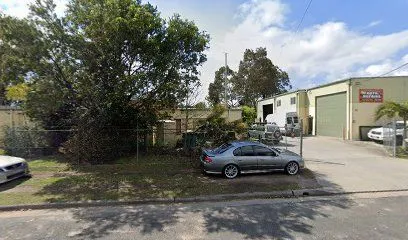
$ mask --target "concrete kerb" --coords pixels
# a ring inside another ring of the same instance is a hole
[[[328,188],[321,188],[317,189],[309,189],[293,190],[293,196],[296,197],[320,196],[324,196],[343,195],[360,194],[365,193],[385,193],[390,192],[388,193],[395,192],[408,192],[408,189],[398,189],[378,190],[358,191],[340,191],[336,189]]]
[[[123,201],[104,201],[100,200],[57,203],[31,204],[14,205],[0,206],[0,211],[38,210],[41,209],[64,209],[68,208],[91,207],[136,205],[157,204],[191,203],[198,202],[208,202],[227,201],[240,200],[257,199],[280,198],[296,198],[312,196],[326,196],[341,195],[363,193],[373,193],[396,192],[408,191],[408,189],[392,190],[364,191],[355,191],[349,192],[339,191],[335,189],[312,189],[290,190],[266,192],[254,192],[250,193],[228,194],[178,198],[158,198]]]

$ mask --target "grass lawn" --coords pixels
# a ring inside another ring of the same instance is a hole
[[[307,170],[296,176],[288,176],[282,173],[273,173],[257,175],[245,175],[233,180],[225,179],[219,176],[211,176],[202,174],[196,163],[185,157],[177,157],[166,155],[152,155],[150,156],[140,156],[138,160],[134,157],[121,159],[114,164],[108,165],[99,165],[71,166],[58,157],[52,157],[28,161],[33,178],[24,178],[0,185],[0,205],[52,202],[59,202],[89,200],[133,200],[147,198],[158,198],[187,197],[205,195],[233,193],[267,191],[319,187],[312,173]]]

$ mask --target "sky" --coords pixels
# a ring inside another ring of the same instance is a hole
[[[273,63],[288,73],[294,89],[306,88],[351,77],[372,76],[378,76],[408,62],[408,16],[405,11],[408,7],[408,0],[357,0],[313,0],[307,13],[298,29],[302,16],[310,0],[153,0],[149,0],[151,4],[155,5],[165,18],[171,17],[174,13],[179,13],[182,17],[194,21],[200,29],[210,34],[210,48],[207,52],[208,59],[201,69],[201,81],[202,85],[201,100],[206,96],[209,83],[214,81],[214,72],[220,67],[224,65],[224,53],[228,52],[228,66],[237,71],[245,49],[255,49],[259,47],[266,47],[269,57]],[[8,14],[24,18],[28,13],[27,4],[35,0],[0,0],[0,10]],[[57,0],[57,11],[62,14],[67,0]],[[408,66],[394,72],[389,75],[408,75]]]

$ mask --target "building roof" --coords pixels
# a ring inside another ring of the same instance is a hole
[[[308,90],[306,89],[296,89],[298,90],[283,93],[275,95],[272,96],[258,101],[259,102],[271,99],[278,97],[279,97],[291,94],[300,92],[304,92]]]
[[[300,89],[295,91],[283,93],[281,94],[275,95],[271,97],[260,100],[257,102],[260,102],[282,96],[299,92],[300,91],[307,91],[320,88],[338,84],[343,83],[349,81],[353,81],[365,79],[377,79],[392,78],[390,79],[397,78],[407,78],[408,76],[384,76],[382,77],[356,77],[344,79],[328,83],[316,86],[317,87],[314,87],[306,89]]]

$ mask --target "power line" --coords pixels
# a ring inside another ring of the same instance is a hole
[[[299,30],[310,7],[313,0],[310,0],[308,3],[308,4],[304,12],[303,13],[303,14],[294,34],[290,40],[292,40],[293,37],[297,34]],[[285,42],[281,45],[279,56],[280,59],[280,57],[283,49],[289,41]]]
[[[396,68],[393,69],[385,73],[378,76],[378,77],[382,77],[391,73],[404,67],[408,65],[408,61],[407,63],[405,63],[401,65]]]
[[[310,0],[302,16],[301,20],[298,25],[295,32],[296,35],[299,30],[301,25],[302,24],[305,17],[310,7],[313,0]]]

